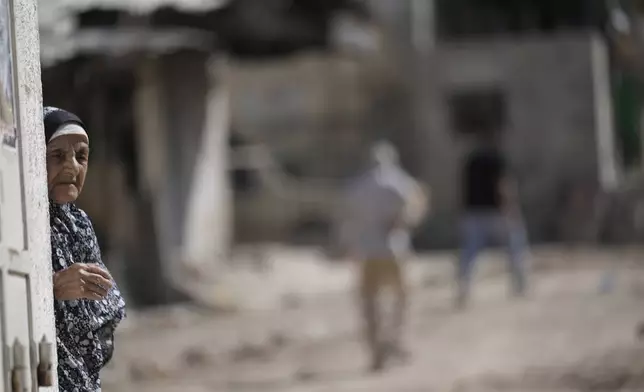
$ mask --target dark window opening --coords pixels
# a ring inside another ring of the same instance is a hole
[[[245,194],[250,193],[258,188],[259,188],[259,181],[255,172],[251,170],[241,169],[233,169],[231,175],[232,179],[231,179],[235,193]]]
[[[251,193],[259,188],[260,180],[259,182],[258,174],[255,170],[243,168],[233,168],[229,174],[230,183],[232,184],[234,192],[238,194],[246,194]],[[228,142],[231,149],[233,152],[236,148],[240,148],[248,145],[247,141],[237,132],[231,131]]]
[[[495,89],[476,89],[468,91],[462,91],[454,93],[448,98],[448,102],[452,127],[458,134],[465,135],[500,132],[504,129],[506,121],[506,104],[505,97],[502,91]]]

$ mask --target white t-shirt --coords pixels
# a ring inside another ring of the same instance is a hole
[[[411,198],[418,187],[415,181],[398,167],[378,167],[358,179],[350,185],[345,198],[343,208],[340,213],[341,225],[340,239],[345,247],[355,256],[362,259],[382,259],[391,258],[400,259],[408,255],[410,251],[410,230],[413,225],[408,225],[405,213]]]

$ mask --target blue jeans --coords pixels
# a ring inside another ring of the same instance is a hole
[[[515,294],[522,295],[526,288],[526,271],[524,258],[528,245],[526,230],[522,222],[518,219],[511,219],[499,212],[470,212],[465,215],[462,225],[462,248],[458,267],[459,293],[459,300],[463,301],[469,298],[469,288],[476,258],[481,251],[491,245],[503,245],[507,251],[510,274],[512,281],[512,287]]]

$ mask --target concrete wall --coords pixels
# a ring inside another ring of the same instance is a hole
[[[586,184],[592,188],[600,188],[598,154],[599,132],[603,132],[603,139],[613,140],[609,122],[596,116],[596,103],[606,106],[611,104],[606,100],[597,100],[597,94],[608,95],[607,86],[597,86],[593,63],[602,62],[596,58],[594,46],[603,47],[599,39],[583,34],[564,34],[556,36],[529,37],[447,43],[439,45],[428,66],[427,84],[418,87],[426,89],[423,101],[419,103],[417,142],[415,155],[425,157],[421,170],[423,179],[433,187],[435,214],[422,234],[424,242],[436,246],[450,246],[456,244],[460,195],[459,191],[462,157],[467,149],[468,139],[456,133],[448,117],[447,97],[450,92],[460,89],[486,85],[500,88],[505,93],[508,107],[508,120],[504,138],[505,149],[521,184],[522,199],[532,238],[537,241],[554,239],[556,230],[555,219],[560,212],[560,193],[569,185]]]
[[[32,310],[34,316],[33,323],[33,339],[38,341],[45,335],[50,342],[55,342],[55,336],[53,310],[53,296],[48,215],[48,205],[45,167],[45,145],[42,127],[42,96],[40,67],[37,4],[36,0],[14,0],[14,26],[17,63],[14,68],[17,73],[18,85],[17,91],[19,103],[19,125],[21,130],[22,162],[24,173],[23,181],[26,207],[28,262],[31,266]],[[55,387],[41,389],[45,391],[56,391]]]
[[[615,157],[607,55],[604,43],[598,38],[585,33],[562,33],[557,35],[511,36],[453,42],[439,42],[433,51],[418,56],[407,54],[396,66],[403,77],[398,78],[399,90],[412,89],[396,96],[396,89],[380,91],[381,99],[365,77],[369,72],[369,67],[342,66],[342,62],[331,58],[304,57],[277,64],[236,67],[232,79],[232,106],[233,126],[260,142],[266,142],[280,159],[292,157],[300,159],[309,177],[323,172],[316,170],[316,161],[338,173],[350,167],[340,159],[343,154],[355,163],[366,140],[377,135],[388,135],[399,145],[406,168],[433,188],[433,215],[419,233],[419,244],[431,247],[452,247],[457,245],[460,204],[460,168],[470,140],[452,129],[447,98],[454,91],[482,86],[496,87],[504,93],[507,104],[507,122],[503,143],[521,184],[522,200],[532,239],[538,242],[561,239],[559,216],[566,214],[565,195],[572,188],[583,187],[594,193],[606,190],[617,182],[618,166]],[[354,132],[332,126],[329,120],[335,116],[354,116],[357,120]],[[581,226],[592,223],[593,210],[574,212],[578,217],[589,216],[589,222],[574,221]],[[399,107],[402,101],[415,110],[412,114]],[[404,116],[415,118],[406,126]]]
[[[253,174],[258,185],[249,191],[239,192],[235,195],[235,239],[242,242],[288,241],[304,235],[304,226],[323,226],[331,211],[337,191],[342,184],[342,178],[357,171],[364,163],[364,152],[368,146],[368,140],[375,132],[375,127],[366,127],[374,84],[365,67],[359,62],[337,56],[309,53],[284,60],[251,64],[247,63],[232,63],[230,76],[232,129],[248,142],[263,145],[272,156],[271,162],[255,165],[259,168]]]
[[[230,254],[233,208],[228,174],[229,124],[229,91],[226,81],[228,67],[226,59],[213,60],[207,62],[207,92],[204,102],[205,117],[201,134],[201,139],[197,141],[197,158],[192,171],[192,182],[186,208],[183,241],[182,263],[194,271],[209,271],[216,274]]]
[[[157,137],[165,137],[167,160],[164,167],[167,175],[164,187],[168,197],[164,212],[168,220],[166,225],[167,235],[163,240],[168,245],[173,247],[175,251],[183,245],[183,229],[186,218],[186,211],[201,143],[206,117],[206,101],[209,85],[206,69],[208,55],[188,52],[166,56],[160,63],[160,81],[162,85],[164,111],[162,120],[165,124],[165,129]]]
[[[369,85],[361,68],[357,62],[322,54],[308,54],[284,60],[258,64],[236,63],[230,68],[232,125],[235,131],[246,136],[250,140],[268,145],[279,161],[297,165],[302,174],[308,177],[338,177],[356,163],[355,151],[362,145],[362,122],[368,108]]]

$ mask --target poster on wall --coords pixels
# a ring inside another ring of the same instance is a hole
[[[0,137],[3,146],[15,148],[17,144],[16,116],[14,94],[13,64],[12,41],[10,0],[0,0]]]

